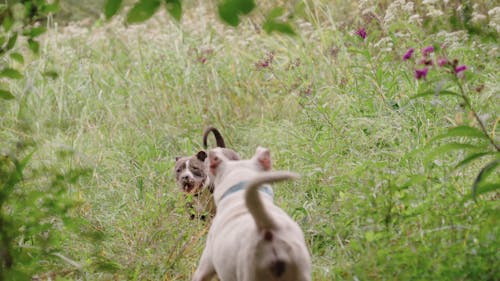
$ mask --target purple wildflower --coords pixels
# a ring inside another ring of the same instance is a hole
[[[354,33],[359,36],[363,39],[365,39],[367,35],[367,33],[365,29],[366,28],[361,28],[359,29]]]
[[[467,70],[467,66],[465,65],[462,65],[455,67],[455,74],[458,74],[466,70]]]
[[[420,69],[416,69],[415,72],[415,78],[419,80],[423,78],[425,79],[427,75],[428,71],[428,70],[427,66],[426,68]]]
[[[414,48],[409,48],[406,53],[405,53],[403,57],[403,61],[405,61],[411,58],[414,51]]]
[[[426,57],[431,53],[434,52],[434,48],[431,44],[431,46],[429,46],[423,49],[423,56]]]
[[[443,58],[439,58],[437,62],[440,67],[442,67],[448,63],[447,59]]]

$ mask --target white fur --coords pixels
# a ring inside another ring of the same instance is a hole
[[[272,182],[292,178],[293,174],[286,172],[267,172],[270,168],[269,150],[262,148],[258,148],[256,154],[250,160],[230,161],[217,149],[210,151],[209,156],[210,168],[214,175],[215,190],[214,197],[217,207],[217,213],[214,219],[207,238],[207,242],[198,267],[192,281],[208,281],[216,274],[221,281],[311,281],[311,261],[301,229],[282,209],[274,205],[270,196],[264,195],[257,191],[258,186],[266,182]],[[235,192],[221,199],[225,192],[240,181],[248,181],[247,190]],[[279,262],[284,263],[284,269],[278,277],[271,272],[278,267],[272,266]]]

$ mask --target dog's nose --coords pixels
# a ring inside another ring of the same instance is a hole
[[[187,181],[191,178],[187,175],[184,175],[184,177],[183,175],[181,179],[184,181]]]

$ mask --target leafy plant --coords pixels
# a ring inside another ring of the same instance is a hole
[[[467,154],[460,162],[455,165],[455,169],[469,165],[474,161],[491,156],[494,158],[482,167],[476,177],[472,185],[472,198],[476,199],[477,195],[493,191],[500,189],[500,184],[498,177],[492,182],[487,181],[488,177],[498,166],[500,162],[500,147],[495,140],[495,130],[489,132],[485,123],[473,105],[471,101],[470,95],[465,84],[467,77],[466,72],[469,68],[465,65],[459,65],[458,59],[450,60],[443,54],[437,57],[432,57],[436,49],[432,46],[428,46],[422,50],[422,58],[419,59],[419,64],[423,66],[421,69],[415,69],[415,78],[419,80],[426,80],[428,74],[431,70],[435,72],[438,78],[434,89],[424,91],[411,98],[413,99],[432,96],[434,97],[451,96],[458,98],[461,106],[470,112],[479,128],[471,125],[461,125],[450,128],[445,132],[432,138],[427,145],[428,151],[425,162],[429,164],[439,156],[455,151],[463,151]],[[410,48],[403,57],[403,60],[409,60],[412,56],[414,49]],[[439,140],[448,140],[445,142],[431,149]],[[458,138],[462,141],[451,141]],[[448,83],[448,87],[444,88],[442,87]],[[497,127],[495,122],[493,127]],[[429,83],[429,87],[433,84]]]
[[[138,0],[133,6],[127,14],[126,19],[126,23],[137,23],[144,22],[155,14],[163,3],[167,11],[175,20],[180,21],[182,14],[182,0]],[[223,0],[218,5],[218,14],[220,19],[227,24],[235,27],[239,25],[241,15],[249,15],[256,7],[255,0]],[[283,8],[275,8],[270,11],[263,24],[263,28],[268,34],[274,31],[290,35],[296,34],[290,24],[284,21],[278,20],[284,13]],[[120,9],[122,5],[123,0],[107,0],[104,7],[104,11],[106,19],[112,18]]]
[[[83,220],[77,218],[73,212],[80,202],[70,191],[73,186],[77,185],[80,177],[87,175],[90,170],[77,165],[68,165],[64,167],[56,167],[56,163],[70,159],[74,155],[72,150],[62,149],[57,152],[55,162],[44,161],[43,164],[32,160],[42,153],[36,149],[37,144],[32,134],[31,125],[27,122],[17,122],[13,135],[7,134],[0,141],[0,280],[28,280],[45,269],[43,264],[49,261],[63,261],[73,265],[80,271],[80,265],[64,254],[63,238],[81,233],[86,224]],[[40,46],[36,39],[46,31],[44,24],[47,18],[58,9],[58,1],[50,2],[42,0],[12,1],[0,5],[0,75],[1,81],[0,98],[5,102],[16,98],[8,86],[24,78],[22,67],[25,61],[20,38],[25,37],[27,46],[33,54],[38,55]],[[49,71],[42,75],[57,78],[57,72]],[[91,231],[84,234],[96,237]],[[21,103],[20,108],[26,107],[25,101]],[[18,115],[22,117],[21,108]]]
[[[5,100],[14,99],[14,95],[7,89],[5,81],[16,79],[21,79],[23,76],[18,69],[24,62],[24,55],[15,48],[20,36],[25,36],[27,40],[27,44],[33,53],[38,54],[39,50],[39,44],[36,38],[45,33],[46,29],[42,25],[46,17],[58,10],[58,1],[50,3],[44,0],[35,0],[31,1],[9,1],[8,4],[0,4],[0,23],[2,27],[0,29],[0,56],[2,59],[0,63],[0,78],[4,78],[4,83],[0,84],[0,98]]]

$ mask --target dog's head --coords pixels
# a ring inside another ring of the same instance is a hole
[[[209,174],[215,179],[214,182],[217,183],[224,175],[224,173],[231,169],[238,168],[245,168],[250,170],[259,171],[268,171],[272,169],[272,163],[271,159],[270,150],[262,147],[258,147],[254,155],[251,159],[245,160],[240,160],[236,161],[228,157],[227,153],[225,153],[223,149],[219,148],[215,148],[209,151],[208,155],[208,159],[207,163],[209,168]]]
[[[195,194],[201,191],[205,187],[209,185],[209,180],[206,169],[205,162],[207,155],[205,151],[199,151],[196,155],[188,157],[176,157],[176,161],[174,169],[176,181],[179,187],[186,193]]]

